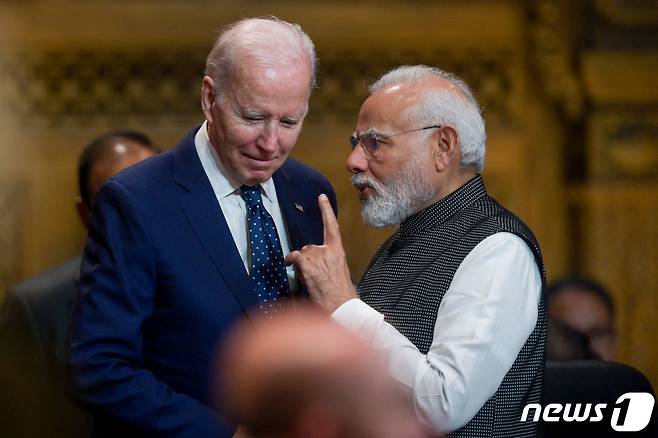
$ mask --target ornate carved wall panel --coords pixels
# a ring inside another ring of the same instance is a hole
[[[28,51],[17,53],[10,59],[0,63],[0,75],[9,87],[1,108],[26,124],[41,117],[54,124],[70,121],[81,123],[93,119],[137,115],[155,118],[199,113],[199,82],[203,75],[207,47],[194,46],[170,48],[155,46],[106,50],[95,50],[70,47],[40,51]],[[361,102],[367,94],[366,86],[381,73],[401,64],[421,63],[440,66],[461,76],[474,88],[482,106],[489,116],[507,117],[509,109],[509,96],[513,94],[510,67],[514,59],[509,50],[462,50],[408,51],[398,52],[373,47],[364,49],[342,50],[320,49],[319,87],[314,93],[312,103],[314,109],[309,116],[312,122],[329,116],[353,122]]]
[[[22,219],[25,213],[25,186],[19,183],[11,182],[4,180],[0,180],[0,248],[3,248],[0,252],[0,304],[3,300],[3,293],[5,289],[19,278],[21,271],[21,266],[23,251],[23,243],[22,239],[23,235]]]
[[[599,111],[590,117],[590,139],[588,159],[589,166],[589,176],[591,180],[626,181],[658,181],[658,107],[653,111],[647,111],[633,110],[629,108],[625,110],[609,110]]]
[[[529,26],[529,56],[533,67],[541,84],[541,91],[547,95],[561,110],[567,119],[576,120],[581,116],[584,102],[584,96],[580,80],[575,69],[575,61],[572,55],[574,33],[573,24],[577,19],[577,13],[581,3],[567,0],[537,0],[528,2]]]
[[[622,2],[611,0],[589,1],[582,17],[587,30],[582,36],[578,57],[583,85],[590,110],[584,115],[581,135],[585,142],[582,178],[571,199],[579,245],[573,249],[578,255],[581,271],[601,280],[610,287],[618,307],[617,323],[620,335],[620,360],[632,363],[647,374],[655,386],[658,381],[657,325],[655,317],[658,306],[658,221],[656,217],[658,194],[658,86],[655,79],[658,75],[658,3],[644,1]]]
[[[655,381],[658,371],[658,333],[655,322],[658,311],[658,227],[658,184],[603,182],[587,184],[575,199],[580,210],[582,241],[581,259],[583,272],[600,280],[610,288],[617,306],[617,325],[620,335],[620,358],[638,367]]]
[[[4,103],[6,111],[28,124],[33,118],[43,118],[55,124],[68,121],[82,123],[90,119],[131,115],[154,116],[199,113],[199,79],[203,74],[205,62],[205,48],[195,47],[171,49],[153,47],[140,49],[98,50],[63,48],[37,52],[33,51],[19,53],[10,61],[0,65],[4,79],[11,85],[11,92]]]
[[[399,8],[398,18],[366,5],[323,7],[298,10],[299,19],[316,42],[320,59],[319,87],[314,93],[305,131],[294,154],[324,171],[336,183],[341,205],[351,206],[352,214],[340,216],[343,227],[368,236],[366,245],[354,244],[356,277],[387,232],[369,231],[362,226],[354,193],[344,171],[344,161],[347,155],[346,139],[352,131],[358,109],[366,93],[366,85],[384,71],[402,63],[423,63],[441,66],[462,75],[473,87],[491,123],[504,127],[513,124],[512,102],[520,102],[514,79],[522,62],[520,48],[507,44],[513,37],[510,30],[519,26],[520,11],[508,5],[499,6],[483,5],[484,10],[452,4],[439,10],[426,4],[418,9],[398,6],[392,2],[391,13]],[[155,37],[145,38],[143,30],[126,30],[124,40],[104,23],[99,23],[99,30],[108,34],[107,42],[100,44],[87,27],[80,30],[80,39],[73,37],[55,21],[57,33],[50,36],[42,30],[26,36],[25,47],[12,50],[12,56],[0,65],[0,73],[8,84],[9,94],[0,104],[21,127],[42,126],[58,134],[52,142],[67,147],[66,156],[71,160],[86,141],[69,142],[64,139],[82,131],[91,133],[116,126],[144,127],[166,147],[174,144],[186,129],[201,120],[198,99],[199,80],[202,75],[210,38],[199,38],[199,29],[208,25],[208,17],[201,18],[177,1],[162,6],[178,12],[181,23],[200,21],[193,35],[171,45],[172,36],[142,17],[149,10],[132,5],[125,10],[132,22],[155,27]],[[432,17],[457,29],[451,19],[506,22],[502,27],[482,26],[480,31],[488,35],[486,46],[476,39],[457,39],[444,25],[430,31],[412,27]],[[321,126],[326,128],[316,137],[327,138],[327,132],[333,132],[334,144],[322,140],[322,148],[340,151],[331,162],[318,153],[318,142],[308,134]],[[121,15],[108,1],[80,7],[79,16],[94,19],[94,9],[105,10],[109,18]],[[497,174],[494,192],[502,191],[512,176],[508,165],[498,170],[494,164],[486,166],[488,174]],[[27,273],[51,260],[39,250],[28,253]],[[376,38],[361,25],[366,17],[389,29]],[[344,31],[340,36],[335,34],[336,27],[318,19],[319,15],[331,16]],[[28,9],[35,12],[35,24],[42,21],[43,4],[39,3]],[[513,193],[514,206],[524,209],[526,194]],[[510,156],[519,151],[500,142],[496,148]],[[237,12],[229,5],[227,14],[218,21],[225,22]],[[63,234],[57,233],[62,241],[58,246],[66,245]],[[434,43],[427,39],[433,35],[437,38]],[[70,216],[60,215],[59,223]],[[489,137],[496,138],[495,127]],[[60,190],[59,199],[66,197]],[[179,129],[165,129],[173,125]]]

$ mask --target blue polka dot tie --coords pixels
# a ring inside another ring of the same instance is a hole
[[[247,217],[251,255],[251,274],[261,310],[266,314],[275,312],[281,304],[280,298],[285,297],[289,291],[289,285],[281,247],[273,219],[263,206],[261,197],[260,186],[250,186],[242,185],[241,190],[241,195],[245,202],[247,209]]]

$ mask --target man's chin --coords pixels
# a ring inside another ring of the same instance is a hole
[[[383,228],[392,225],[392,224],[382,222],[375,220],[372,218],[362,213],[362,220],[364,224],[370,227],[377,228]]]
[[[375,216],[369,209],[373,207],[369,204],[370,199],[366,199],[361,201],[361,215],[363,223],[368,226],[376,228],[381,228],[387,226],[388,224],[381,220],[381,218]]]
[[[251,169],[242,176],[243,183],[249,186],[252,186],[264,183],[271,178],[276,169],[261,169],[255,170]]]

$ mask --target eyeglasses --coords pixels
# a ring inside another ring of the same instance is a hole
[[[382,143],[386,143],[382,140],[384,139],[405,134],[424,130],[441,128],[443,125],[433,125],[389,134],[382,134],[370,129],[359,135],[355,133],[351,136],[350,140],[352,148],[353,149],[360,143],[363,149],[368,156],[374,156]]]

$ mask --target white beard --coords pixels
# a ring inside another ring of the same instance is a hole
[[[430,201],[436,194],[436,190],[422,171],[422,158],[420,154],[402,167],[397,175],[393,175],[381,181],[363,174],[356,174],[352,176],[352,184],[367,185],[373,190],[373,194],[368,198],[362,201],[362,219],[367,225],[375,227],[382,227],[401,223],[410,216],[426,207]]]

